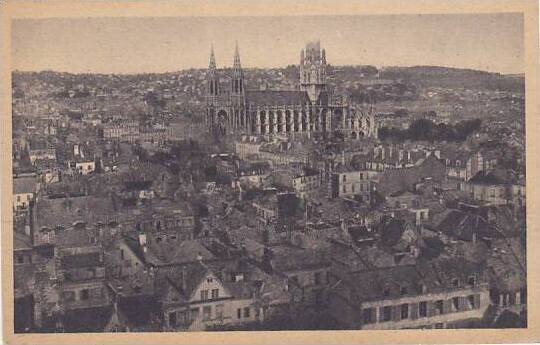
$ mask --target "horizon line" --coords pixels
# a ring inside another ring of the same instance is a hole
[[[84,72],[74,72],[49,69],[35,70],[30,70],[12,69],[11,72],[34,73],[50,72],[66,74],[79,75],[91,74],[96,75],[113,75],[130,76],[139,75],[162,74],[172,74],[192,70],[207,70],[209,67],[191,67],[182,69],[156,72],[90,72],[92,71]],[[494,71],[470,68],[471,67],[460,67],[444,65],[383,65],[379,66],[372,64],[354,64],[338,65],[328,64],[329,66],[336,67],[354,67],[371,66],[375,67],[379,70],[387,68],[410,68],[433,67],[461,70],[480,72],[496,74],[503,76],[525,76],[525,72],[511,73],[505,73],[498,71]],[[292,66],[300,66],[297,64],[290,64],[285,66],[261,67],[243,66],[242,70],[271,69],[283,69]],[[228,67],[217,68],[217,70],[227,70],[232,69],[232,66]]]

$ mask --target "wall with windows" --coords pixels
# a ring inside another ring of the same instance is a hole
[[[21,210],[26,209],[29,207],[30,203],[33,199],[33,193],[21,193],[19,194],[14,194],[13,197],[13,209],[16,210]]]
[[[429,327],[434,328],[448,328],[455,322],[467,319],[482,318],[486,309],[490,303],[488,288],[472,288],[434,294],[428,294],[417,296],[405,297],[397,299],[363,302],[358,308],[354,316],[361,329],[388,329],[421,328]]]

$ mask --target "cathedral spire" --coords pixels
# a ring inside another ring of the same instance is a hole
[[[238,45],[238,41],[236,41],[235,46],[234,62],[233,67],[236,70],[241,70],[240,58]]]
[[[244,91],[244,86],[243,73],[241,67],[239,51],[238,47],[238,43],[236,40],[235,48],[233,68],[233,73],[231,81],[231,88],[232,94],[238,96],[242,96]]]
[[[216,65],[214,52],[213,43],[211,46],[210,58],[209,65],[209,70],[213,70],[212,71],[216,69]]]

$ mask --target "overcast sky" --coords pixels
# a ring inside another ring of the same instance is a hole
[[[261,17],[97,18],[66,19],[62,18],[42,19],[17,19],[12,22],[12,69],[31,71],[50,70],[73,72],[132,73],[177,71],[182,69],[208,67],[210,44],[214,45],[218,68],[232,65],[235,39],[239,43],[242,65],[246,67],[278,67],[298,63],[300,50],[307,41],[320,39],[322,46],[326,48],[327,61],[334,65],[372,64],[378,66],[400,66],[431,65],[468,68],[505,73],[523,73],[524,66],[523,18],[521,14],[469,14],[465,15],[428,15]]]

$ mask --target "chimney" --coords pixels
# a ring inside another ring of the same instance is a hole
[[[182,278],[181,284],[183,292],[185,292],[187,288],[186,279],[186,270],[185,266],[182,266],[182,273],[181,280]]]
[[[75,156],[81,155],[80,154],[80,149],[78,144],[74,144],[73,148],[73,152]]]
[[[142,248],[144,253],[146,253],[147,249],[147,241],[146,234],[144,233],[139,233],[139,244]]]
[[[350,234],[349,234],[347,225],[344,219],[341,219],[341,223],[340,227],[342,232],[343,237],[345,240],[350,241]]]

